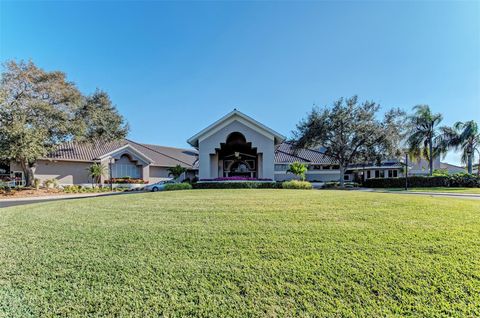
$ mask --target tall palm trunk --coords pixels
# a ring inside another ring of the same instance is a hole
[[[433,139],[431,136],[429,139],[429,164],[430,176],[434,175],[433,174],[433,159],[434,161],[433,154]]]
[[[471,174],[472,174],[473,168],[473,152],[469,152],[467,158],[467,165],[468,173]]]

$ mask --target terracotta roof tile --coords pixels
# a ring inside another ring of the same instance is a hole
[[[102,156],[126,145],[130,145],[137,150],[153,161],[153,165],[169,167],[179,164],[187,168],[198,169],[198,152],[194,149],[186,149],[139,143],[128,139],[124,139],[119,141],[107,142],[80,143],[76,142],[67,142],[58,146],[57,150],[47,156],[48,159],[87,161],[93,161],[97,160]],[[275,149],[275,163],[291,163],[296,161],[314,164],[333,164],[334,160],[319,151],[310,149],[302,149],[295,151],[290,143],[283,142]]]

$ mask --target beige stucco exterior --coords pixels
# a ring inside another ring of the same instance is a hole
[[[38,160],[34,168],[35,178],[38,178],[42,183],[49,179],[57,179],[60,185],[83,184],[91,183],[91,179],[89,176],[87,169],[93,163],[87,162],[65,161],[60,161]],[[13,171],[23,171],[18,163],[12,163],[10,169]]]

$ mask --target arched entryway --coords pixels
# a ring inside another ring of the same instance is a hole
[[[228,177],[237,176],[254,178],[258,178],[258,156],[257,149],[252,146],[251,142],[248,142],[243,134],[239,132],[233,132],[227,136],[225,143],[221,143],[220,148],[217,149],[219,166],[219,176]]]

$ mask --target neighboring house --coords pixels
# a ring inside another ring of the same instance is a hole
[[[330,157],[325,155],[322,148],[294,150],[291,144],[285,141],[286,137],[235,109],[223,117],[190,138],[187,141],[194,149],[185,149],[138,143],[128,139],[105,143],[100,142],[85,144],[70,142],[60,145],[56,151],[37,161],[34,169],[35,177],[43,181],[54,178],[62,185],[75,184],[88,184],[92,181],[86,169],[95,162],[108,166],[108,176],[102,177],[102,183],[111,177],[116,178],[127,177],[140,178],[152,183],[170,178],[168,168],[180,165],[188,170],[182,178],[214,179],[220,177],[240,176],[261,179],[268,179],[280,181],[296,178],[293,174],[286,173],[290,163],[298,161],[308,165],[306,179],[312,181],[337,181],[342,177],[348,181],[358,181],[370,178],[393,177],[402,177],[403,166],[396,160],[386,160],[380,165],[366,163],[362,165],[354,165],[348,168],[344,176],[340,176],[339,165]],[[0,171],[7,175],[15,176],[19,180],[23,180],[23,173],[17,163],[13,162],[8,165],[0,166]],[[428,163],[421,162],[412,164],[409,174],[428,174]],[[440,167],[440,160],[434,164]]]
[[[454,165],[447,163],[440,162],[440,168],[438,169],[447,170],[449,173],[450,174],[462,172],[466,172],[466,168],[464,167]]]

